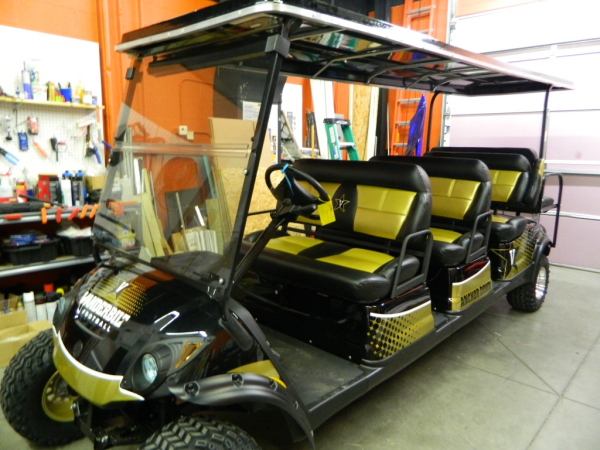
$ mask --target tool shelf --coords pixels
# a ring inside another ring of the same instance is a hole
[[[41,222],[41,216],[40,212],[23,212],[21,213],[0,214],[0,225],[16,225],[24,223],[34,223]],[[56,208],[47,208],[47,222],[56,222]],[[68,217],[73,210],[62,208],[61,222],[68,222]],[[24,216],[20,219],[14,220],[8,220],[4,218],[7,216],[14,216],[15,214]],[[83,219],[89,219],[91,211],[90,207]],[[75,218],[79,219],[81,212],[79,212]]]
[[[60,255],[48,261],[37,261],[26,264],[11,264],[5,261],[0,262],[0,285],[5,289],[20,283],[25,279],[25,283],[30,282],[38,283],[38,274],[35,280],[26,278],[29,274],[46,272],[51,275],[53,270],[72,267],[72,271],[88,265],[94,265],[94,258],[88,254],[79,256],[69,255]],[[56,221],[56,207],[47,208],[47,222],[42,224],[41,211],[0,214],[0,237],[7,236],[15,231],[20,229],[26,224],[33,229],[37,229],[49,235],[54,235],[60,226]],[[86,223],[91,225],[93,220],[89,218],[91,210],[89,207],[84,218],[80,219],[81,211],[72,221],[79,224]],[[74,209],[63,209],[61,223],[66,224],[70,223],[68,217]],[[17,220],[8,220],[4,217],[17,214],[23,217]],[[45,274],[42,278],[52,276]],[[18,280],[18,276],[26,276]],[[51,277],[48,281],[53,281]]]
[[[39,101],[22,99],[18,99],[9,97],[0,97],[0,103],[6,103],[30,105],[39,106],[45,106],[52,107],[65,108],[84,109],[93,110],[97,107],[104,110],[104,106],[100,105],[77,104],[66,102],[53,102],[45,101],[47,102]]]
[[[20,275],[55,269],[63,268],[71,266],[75,266],[94,262],[93,256],[78,257],[74,256],[70,256],[60,256],[52,261],[34,263],[23,265],[0,264],[0,279]]]

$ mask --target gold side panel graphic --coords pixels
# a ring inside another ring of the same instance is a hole
[[[529,266],[533,259],[533,255],[535,247],[535,237],[533,228],[528,227],[524,233],[519,238],[515,240],[515,247],[516,253],[515,262],[507,278],[512,278]]]
[[[464,281],[459,283],[453,283],[452,288],[451,307],[451,311],[459,311],[469,306],[482,298],[492,290],[491,269],[490,261],[476,274]]]
[[[424,336],[434,329],[434,322],[430,302],[428,302],[412,310],[402,314],[389,316],[376,314],[371,314],[369,330],[367,334],[368,340],[373,352],[373,359],[378,360],[384,359],[400,351]]]

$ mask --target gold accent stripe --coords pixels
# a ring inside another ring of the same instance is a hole
[[[270,360],[263,360],[241,366],[237,368],[231,370],[227,373],[252,373],[264,376],[268,378],[272,379],[282,386],[282,387],[287,388],[286,384],[280,379],[280,374],[279,374]]]
[[[396,239],[404,223],[412,205],[413,201],[416,196],[415,192],[371,186],[357,185],[358,201],[354,222],[354,231],[374,236],[390,239]]]
[[[127,401],[143,401],[144,397],[130,391],[124,389],[120,386],[123,376],[110,375],[95,371],[82,364],[70,355],[64,345],[60,336],[53,326],[54,344],[53,361],[62,378],[80,395],[95,405],[102,406],[112,402]]]
[[[342,183],[323,182],[319,182],[323,188],[327,193],[331,199],[333,198],[335,193],[341,184]],[[296,221],[300,223],[314,225],[321,225],[320,219],[312,219],[303,216],[299,216]],[[305,181],[297,181],[303,188],[316,197],[320,197],[319,196],[318,192],[309,184]],[[313,215],[318,215],[317,210]]]
[[[323,242],[322,240],[310,238],[303,236],[285,236],[270,240],[266,247],[272,249],[287,253],[296,255],[302,251],[317,245]]]
[[[383,265],[394,259],[392,256],[382,253],[364,249],[354,248],[343,253],[318,259],[318,260],[332,264],[366,272],[373,273]]]
[[[472,203],[480,183],[475,181],[434,177],[430,177],[430,181],[432,193],[432,215],[442,217],[452,218],[462,220]]]
[[[501,223],[505,223],[512,218],[509,217],[496,215],[492,215],[492,221],[494,222]]]
[[[507,202],[509,199],[513,191],[522,172],[517,171],[497,170],[489,169],[492,185],[492,201],[501,202]]]
[[[454,231],[444,229],[436,228],[430,228],[434,240],[439,241],[450,243],[454,242],[458,238],[463,235]]]
[[[319,182],[321,186],[329,196],[331,199],[341,184],[342,183],[323,182]],[[308,192],[318,198],[319,198],[319,195],[315,188],[306,181],[298,181],[298,184],[304,188]]]

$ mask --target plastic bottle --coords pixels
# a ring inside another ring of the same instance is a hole
[[[51,321],[53,320],[54,315],[56,308],[56,300],[59,298],[54,290],[54,286],[51,282],[50,284],[44,284],[44,292],[46,296],[46,300],[45,307],[46,307],[47,319]]]
[[[46,297],[42,294],[37,294],[34,298],[37,320],[47,320],[46,299]]]
[[[47,83],[48,91],[48,101],[54,102],[55,100],[55,88],[54,83],[50,82]]]
[[[26,69],[25,62],[24,64],[24,68],[22,72],[22,76],[23,90],[25,95],[25,99],[32,99],[33,97],[32,91],[31,84],[30,72]]]
[[[16,180],[15,187],[15,193],[18,202],[27,202],[27,199],[20,197],[20,195],[27,195],[27,183],[26,178],[22,176]]]
[[[72,179],[73,175],[69,171],[65,171],[62,175],[62,178],[60,182],[62,199],[62,204],[67,205],[74,205],[73,199],[72,188]]]
[[[71,183],[72,185],[72,190],[73,206],[80,206],[84,204],[86,195],[84,183],[84,172],[80,170],[73,175]]]
[[[35,303],[34,292],[25,292],[22,297],[23,299],[24,308],[26,312],[27,321],[28,323],[37,321],[36,307]]]
[[[73,97],[73,103],[83,103],[83,98],[84,92],[81,81],[80,79],[75,90],[75,94]]]

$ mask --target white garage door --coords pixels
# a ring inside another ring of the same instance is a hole
[[[477,52],[484,53],[529,69],[575,81],[576,91],[551,93],[548,144],[546,153],[547,171],[560,171],[564,173],[565,186],[557,246],[551,253],[550,259],[554,263],[600,270],[600,155],[600,91],[598,87],[598,74],[600,70],[600,28],[596,25],[600,12],[600,3],[596,0],[584,0],[574,3],[555,0],[548,0],[476,15],[458,18],[455,30],[451,36],[451,43]],[[462,146],[511,146],[528,147],[539,151],[542,124],[543,94],[524,94],[492,98],[467,99],[453,96],[447,100],[449,118],[446,125],[445,145]],[[553,228],[552,217],[543,217],[542,221],[552,234]],[[545,190],[552,195],[557,188],[551,185]]]

